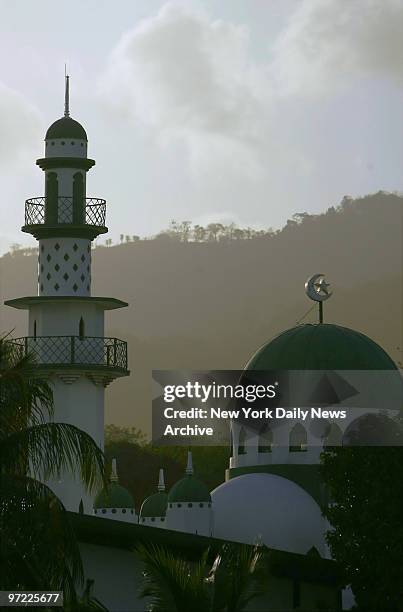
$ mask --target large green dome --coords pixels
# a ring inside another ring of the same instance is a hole
[[[116,482],[111,482],[108,486],[99,492],[94,502],[94,509],[109,508],[134,508],[134,501],[129,491]]]
[[[68,116],[60,119],[54,122],[48,129],[46,133],[45,140],[51,139],[70,138],[78,139],[87,141],[87,135],[85,130],[80,123]]]
[[[140,518],[157,517],[164,517],[166,513],[168,499],[168,495],[164,491],[160,491],[145,499],[141,507],[140,512]]]
[[[207,487],[203,482],[196,478],[192,474],[188,474],[174,485],[169,492],[168,497],[168,502],[172,503],[181,502],[211,502],[211,498],[210,493]]]
[[[246,366],[246,370],[396,370],[397,368],[393,361],[381,347],[365,335],[354,330],[333,324],[304,324],[292,328],[281,333],[260,348],[250,360]]]

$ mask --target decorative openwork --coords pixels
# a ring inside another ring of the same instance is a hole
[[[67,336],[39,336],[37,337],[24,337],[11,340],[7,342],[9,350],[8,359],[11,363],[15,363],[20,359],[29,354],[33,355],[37,366],[80,366],[89,367],[98,366],[127,371],[127,342],[115,338]]]
[[[100,227],[104,227],[106,220],[106,200],[98,198],[85,198],[85,220],[83,224]],[[46,197],[38,197],[26,200],[25,205],[25,226],[45,224],[45,213]],[[73,197],[57,197],[57,224],[73,224]]]

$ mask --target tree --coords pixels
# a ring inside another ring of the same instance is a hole
[[[206,229],[202,226],[198,225],[195,225],[193,229],[193,237],[196,242],[204,242],[206,238],[207,233]]]
[[[127,427],[123,427],[112,424],[109,424],[105,426],[104,434],[105,436],[105,446],[106,446],[115,442],[126,442],[132,444],[144,445],[146,443],[147,437],[141,430],[134,427],[129,428]]]
[[[381,611],[398,611],[403,600],[403,535],[401,514],[403,506],[403,481],[401,475],[403,460],[403,447],[381,447],[345,446],[330,448],[322,455],[322,473],[332,501],[325,513],[332,527],[327,536],[333,556],[345,571],[346,583],[351,585],[357,604],[357,609],[364,612]]]
[[[47,486],[39,480],[58,476],[65,470],[78,472],[89,490],[93,490],[100,485],[103,479],[103,454],[89,435],[69,424],[52,422],[53,412],[53,397],[49,384],[35,375],[35,363],[32,356],[19,357],[12,342],[3,336],[0,340],[0,529],[1,535],[0,558],[0,589],[48,590],[52,589],[63,590],[73,603],[75,599],[75,586],[83,583],[83,570],[78,546],[66,511],[62,503]]]
[[[140,596],[150,598],[149,612],[210,612],[242,612],[255,599],[265,592],[266,575],[263,566],[263,554],[260,546],[251,546],[235,544],[224,544],[216,555],[212,563],[209,563],[209,550],[205,552],[198,563],[192,564],[168,550],[158,546],[138,546],[137,550],[144,564],[144,582]]]
[[[212,223],[207,226],[208,237],[210,241],[217,241],[218,239],[219,234],[223,233],[224,227],[222,224],[218,223]]]

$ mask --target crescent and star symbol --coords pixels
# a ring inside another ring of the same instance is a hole
[[[321,302],[326,300],[332,295],[332,291],[329,290],[330,287],[330,283],[326,282],[325,278],[323,274],[317,273],[312,276],[306,281],[305,286],[305,291],[309,298],[315,301]]]

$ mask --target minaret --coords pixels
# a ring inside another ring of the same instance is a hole
[[[13,341],[22,355],[28,352],[35,353],[38,372],[50,381],[54,397],[54,421],[70,423],[89,433],[102,449],[104,437],[104,387],[115,378],[128,375],[126,341],[104,337],[104,311],[128,306],[125,302],[113,298],[91,297],[91,244],[96,237],[108,231],[105,223],[106,203],[103,199],[86,197],[86,175],[96,162],[87,157],[87,135],[82,125],[70,117],[69,94],[69,76],[65,77],[65,103],[64,116],[49,127],[45,137],[45,157],[38,159],[36,163],[44,172],[45,183],[44,196],[28,199],[25,204],[25,224],[21,230],[31,234],[38,240],[38,295],[10,300],[5,304],[29,311],[29,327],[28,336]],[[84,490],[82,483],[66,473],[59,481],[48,483],[70,511],[78,511],[81,499],[85,514],[92,512],[92,499]]]
[[[107,518],[125,522],[138,523],[138,518],[135,509],[134,499],[128,490],[119,484],[119,479],[118,475],[116,458],[112,458],[111,472],[109,480],[109,484],[100,491],[95,498],[93,510],[94,514],[102,518]]]
[[[174,485],[169,492],[168,497],[168,504],[166,518],[167,523],[166,526],[167,529],[193,533],[207,536],[211,536],[213,532],[213,512],[211,496],[207,486],[201,481],[194,476],[192,453],[188,451],[185,476]]]
[[[145,526],[149,526],[162,528],[166,528],[166,519],[167,503],[168,497],[165,491],[165,486],[164,471],[161,467],[159,471],[159,477],[158,481],[157,492],[151,495],[144,500],[139,513],[139,523]]]

